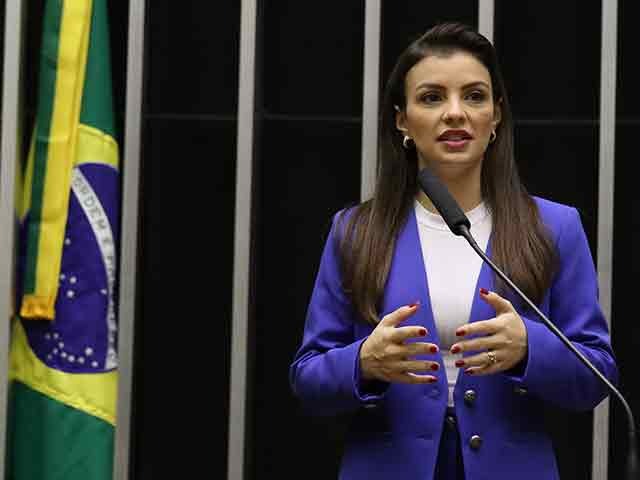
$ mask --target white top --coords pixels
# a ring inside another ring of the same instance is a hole
[[[478,293],[475,288],[488,288],[477,284],[482,261],[463,237],[455,236],[450,230],[440,215],[429,212],[416,199],[415,206],[416,218],[427,278],[432,310],[440,341],[439,347],[443,357],[448,386],[448,405],[453,406],[453,392],[460,368],[455,367],[455,361],[462,356],[450,354],[450,348],[459,339],[455,334],[456,329],[469,321],[473,299]],[[486,251],[492,225],[490,214],[483,202],[466,214],[471,224],[470,232],[474,237],[479,247]]]

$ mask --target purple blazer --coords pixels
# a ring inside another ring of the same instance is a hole
[[[441,366],[436,383],[426,385],[390,384],[382,382],[372,391],[363,391],[359,384],[359,348],[373,328],[360,320],[342,288],[334,220],[334,225],[325,246],[307,314],[302,343],[290,368],[290,382],[294,392],[308,411],[319,416],[349,412],[353,414],[340,470],[340,479],[393,480],[404,478],[426,480],[433,478],[447,401],[447,384],[440,354],[435,355]],[[453,392],[467,480],[549,480],[559,478],[551,441],[543,426],[543,404],[547,402],[567,409],[591,410],[609,393],[599,380],[530,312],[520,310],[528,335],[528,356],[525,366],[517,377],[503,373],[474,377],[460,373]],[[598,288],[594,265],[578,213],[574,208],[536,198],[542,219],[550,231],[559,254],[559,268],[539,308],[609,380],[617,382],[617,373],[607,326],[597,300]],[[398,238],[379,316],[418,300],[423,304],[403,325],[422,325],[430,332],[426,340],[440,344],[435,326],[415,216],[412,210]],[[495,311],[476,295],[470,313],[470,322],[494,318]],[[476,287],[493,288],[493,273],[483,264]],[[474,434],[482,438],[481,446],[469,440]]]

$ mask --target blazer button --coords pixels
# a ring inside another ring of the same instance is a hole
[[[474,435],[470,438],[469,443],[470,447],[474,450],[478,450],[480,447],[482,443],[482,438],[478,435]]]
[[[528,392],[526,388],[522,387],[516,387],[515,389],[514,387],[514,392],[519,395],[526,395]]]
[[[475,390],[470,389],[470,390],[465,391],[464,396],[464,401],[467,405],[472,406],[475,401],[477,397],[477,394]]]

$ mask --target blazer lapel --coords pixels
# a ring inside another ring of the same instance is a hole
[[[491,268],[483,260],[473,296],[472,306],[470,312],[469,323],[489,319],[495,317],[495,312],[491,306],[480,298],[479,291],[480,288],[484,288],[490,291],[494,289],[494,277]],[[489,239],[485,254],[491,259],[491,238],[489,238]]]
[[[395,251],[387,282],[383,304],[383,310],[382,315],[389,313],[404,305],[419,301],[421,305],[415,314],[405,321],[401,325],[418,325],[423,326],[429,331],[429,340],[439,345],[439,340],[435,324],[431,305],[427,279],[416,221],[415,210],[411,209],[406,222],[397,239]]]

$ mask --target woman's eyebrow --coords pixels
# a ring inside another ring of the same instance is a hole
[[[417,84],[416,90],[425,89],[444,89],[445,87],[441,85],[436,83],[425,82],[418,85]]]
[[[466,89],[474,87],[482,86],[486,88],[489,88],[489,86],[486,82],[482,81],[474,81],[476,82],[471,82],[462,86],[463,89]]]
[[[417,85],[416,90],[425,89],[446,89],[443,85],[436,83],[428,82],[424,82]],[[475,81],[466,84],[462,86],[462,89],[466,89],[474,87],[482,86],[489,89],[489,85],[483,81]]]

